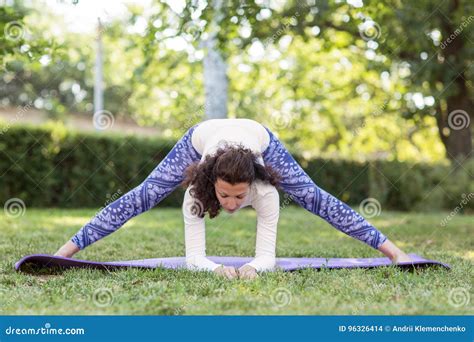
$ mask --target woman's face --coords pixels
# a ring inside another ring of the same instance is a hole
[[[216,195],[221,205],[226,212],[231,213],[235,212],[242,204],[249,192],[250,187],[248,183],[238,183],[233,185],[218,178],[215,184]]]

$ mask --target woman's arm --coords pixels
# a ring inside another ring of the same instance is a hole
[[[276,251],[277,229],[280,207],[278,191],[273,185],[258,182],[255,184],[257,192],[255,198],[252,199],[252,205],[257,213],[256,251],[254,260],[246,264],[256,269],[256,271],[265,271],[274,269],[276,262]]]
[[[202,212],[202,206],[198,200],[191,196],[190,192],[191,186],[187,188],[184,197],[182,211],[184,220],[185,236],[186,262],[187,267],[191,269],[214,271],[222,265],[213,262],[206,257],[205,246],[206,243],[205,238],[205,219],[198,216],[199,212]]]

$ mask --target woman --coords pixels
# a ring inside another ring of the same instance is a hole
[[[70,257],[80,250],[115,231],[133,217],[154,207],[182,183],[187,188],[183,203],[183,213],[185,228],[186,262],[188,268],[198,270],[208,270],[231,279],[236,278],[251,279],[257,277],[257,272],[274,269],[277,228],[280,207],[277,187],[289,194],[291,198],[307,210],[321,217],[337,229],[379,250],[395,263],[410,261],[409,257],[392,243],[379,231],[348,206],[316,185],[269,129],[255,121],[247,119],[216,119],[202,122],[189,129],[168,154],[142,183],[103,209],[75,234],[72,239],[59,249],[55,255]],[[204,214],[209,213],[210,218],[217,216],[221,208],[230,214],[250,204],[257,212],[256,257],[238,269],[217,264],[206,258]]]

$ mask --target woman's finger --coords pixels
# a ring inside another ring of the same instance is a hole
[[[226,275],[228,279],[233,279],[235,277],[232,273],[232,270],[230,269],[226,269]]]
[[[259,275],[255,272],[250,272],[252,271],[246,273],[246,275],[247,278],[245,279],[254,279]]]
[[[247,271],[248,272],[243,272],[241,275],[241,279],[251,279],[252,277],[252,273]]]

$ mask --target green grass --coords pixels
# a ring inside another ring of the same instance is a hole
[[[474,314],[471,296],[473,248],[472,241],[472,228],[473,216],[456,215],[445,228],[439,225],[449,212],[420,214],[412,213],[384,212],[370,221],[406,252],[415,253],[451,264],[452,270],[433,268],[409,272],[390,267],[367,270],[326,270],[318,271],[307,269],[291,273],[279,272],[265,274],[254,280],[227,280],[207,272],[129,269],[112,272],[93,270],[70,270],[50,275],[31,275],[14,272],[13,265],[21,256],[34,253],[53,253],[95,214],[95,210],[27,209],[23,217],[13,218],[0,214],[0,314],[130,314],[134,315],[259,314],[391,314]],[[156,208],[131,220],[118,231],[77,254],[76,258],[107,261],[184,255],[184,235],[182,219],[179,209]],[[277,256],[360,257],[382,256],[379,252],[337,231],[324,221],[300,208],[289,207],[282,209],[278,233]],[[232,255],[253,256],[255,243],[255,211],[242,210],[231,217],[224,213],[216,219],[207,221],[207,255]]]

